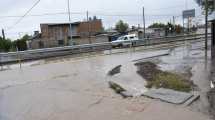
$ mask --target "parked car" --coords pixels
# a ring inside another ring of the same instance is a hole
[[[115,41],[112,41],[111,43],[113,47],[122,47],[126,46],[135,45],[138,40],[138,39],[137,35],[133,34],[129,35],[127,35],[120,37]]]

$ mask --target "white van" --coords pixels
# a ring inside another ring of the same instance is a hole
[[[116,41],[112,41],[111,43],[113,47],[120,47],[132,45],[135,45],[136,41],[137,43],[138,38],[136,34],[129,34],[131,35],[126,35],[118,38]]]

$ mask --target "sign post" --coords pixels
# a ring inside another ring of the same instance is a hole
[[[184,25],[184,19],[188,19],[187,28],[188,33],[189,31],[190,18],[196,17],[195,16],[195,9],[191,9],[189,10],[184,10],[183,13],[183,27]]]

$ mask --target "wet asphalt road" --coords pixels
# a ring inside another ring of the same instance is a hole
[[[134,60],[140,59],[146,56],[162,51],[163,50],[155,51],[141,50],[136,52],[127,50],[127,52],[118,54],[106,55],[97,55],[93,57],[63,58],[52,60],[42,60],[27,64],[28,65],[23,65],[22,70],[16,67],[0,72],[0,120],[69,120],[73,119],[78,120],[124,120],[140,120],[144,119],[151,120],[162,120],[160,119],[169,120],[210,120],[210,116],[206,113],[193,109],[197,108],[178,106],[143,97],[139,97],[131,99],[124,99],[108,88],[107,82],[109,78],[107,76],[108,71],[118,65],[129,65]],[[167,66],[162,68],[168,68]]]

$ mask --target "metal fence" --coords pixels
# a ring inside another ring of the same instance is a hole
[[[111,42],[107,42],[105,43],[87,44],[83,45],[69,46],[62,47],[48,48],[32,50],[23,51],[4,53],[0,53],[0,65],[5,64],[19,62],[23,61],[39,59],[52,57],[68,55],[84,53],[102,51],[107,50],[118,49],[112,47],[112,43]],[[153,45],[170,43],[175,42],[183,41],[196,40],[200,40],[204,38],[205,37],[204,34],[196,34],[194,35],[176,36],[172,37],[154,38],[152,39],[151,37],[150,39],[131,41],[134,42],[135,42],[135,44],[129,47],[131,47],[148,46]]]

